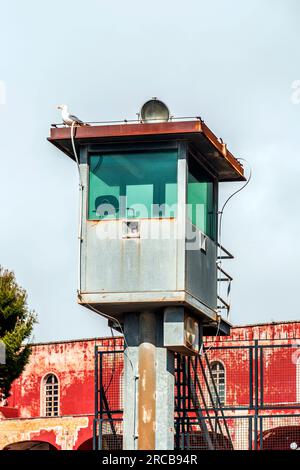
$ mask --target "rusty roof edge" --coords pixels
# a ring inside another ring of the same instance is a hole
[[[202,120],[195,120],[191,121],[184,121],[163,123],[147,124],[125,124],[98,126],[84,126],[76,128],[77,138],[81,140],[100,137],[130,137],[129,129],[133,130],[133,137],[137,136],[161,134],[162,135],[181,133],[182,134],[193,134],[202,133],[224,159],[225,158],[228,162],[238,174],[242,180],[246,180],[244,174],[244,170],[242,165],[227,148],[226,144],[221,143],[216,136]],[[61,144],[58,144],[58,141],[65,140],[70,138],[70,132],[68,127],[59,128],[53,127],[50,130],[50,136],[47,140],[69,156],[74,160],[74,154]],[[101,129],[103,133],[92,134],[93,129]],[[109,130],[114,131],[115,132],[109,132]]]
[[[201,132],[201,124],[200,120],[194,120],[192,121],[185,121],[171,122],[155,123],[115,124],[91,126],[79,126],[75,127],[75,136],[79,139],[83,139],[107,137],[124,137],[150,135],[160,134],[193,133]],[[62,140],[69,139],[71,135],[70,132],[70,127],[50,127],[50,135],[48,139],[51,143],[55,140]]]
[[[227,148],[227,144],[220,142],[218,138],[202,120],[201,123],[201,131],[207,139],[218,151],[234,168],[240,175],[241,179],[246,180],[244,174],[244,170],[243,166],[231,152]]]

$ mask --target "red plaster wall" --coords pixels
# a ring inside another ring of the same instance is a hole
[[[20,418],[32,418],[41,416],[41,402],[40,397],[43,378],[49,373],[55,373],[59,380],[60,398],[59,407],[60,411],[60,415],[89,414],[94,414],[94,352],[96,344],[102,345],[103,349],[112,349],[112,341],[109,339],[89,340],[75,341],[34,345],[30,361],[20,378],[14,382],[11,392],[11,396],[8,401],[8,406],[17,406]],[[114,381],[119,377],[121,372],[118,364]],[[108,375],[113,365],[108,363],[106,366]]]
[[[104,350],[113,350],[113,340],[109,338],[104,339],[93,339],[34,345],[30,361],[20,378],[14,382],[6,411],[13,409],[11,419],[18,409],[19,418],[35,418],[40,417],[41,409],[40,399],[42,378],[49,373],[55,373],[59,379],[60,389],[60,415],[90,415],[88,428],[83,428],[79,431],[75,449],[92,437],[92,421],[94,410],[94,353],[95,345],[101,345]],[[233,328],[231,337],[213,338],[206,338],[207,346],[220,346],[233,345],[246,346],[239,350],[209,350],[208,355],[210,361],[219,360],[225,365],[226,375],[226,405],[246,405],[249,401],[249,391],[247,386],[249,375],[249,350],[247,346],[257,339],[274,344],[279,343],[291,343],[300,337],[300,322],[260,325]],[[264,350],[265,368],[264,399],[267,404],[279,403],[296,402],[296,365],[292,356],[294,352],[293,348],[281,349],[272,348]],[[112,379],[111,389],[121,391],[121,379],[123,371],[123,360],[121,354],[115,362],[110,355],[105,360],[104,388]],[[116,393],[110,397],[110,405],[115,409],[122,406],[120,393]],[[45,440],[51,443],[55,443],[55,437],[41,434],[46,431],[42,431],[36,435],[36,439]],[[120,337],[117,341],[117,348],[122,350],[122,340]],[[0,407],[0,420],[2,411]]]
[[[40,396],[42,379],[51,371],[57,375],[60,385],[60,415],[87,414],[94,414],[94,349],[96,344],[102,346],[104,350],[112,350],[114,344],[110,338],[103,339],[93,339],[35,345],[29,363],[20,378],[14,382],[8,404],[11,408],[16,407],[21,418],[39,417],[41,412]],[[300,337],[300,322],[239,327],[233,327],[231,337],[207,338],[207,346],[215,345],[220,346],[234,345],[245,346],[242,350],[211,350],[208,354],[210,361],[219,360],[224,364],[226,371],[226,401],[228,405],[246,404],[249,400],[249,394],[246,386],[249,374],[249,351],[246,346],[253,343],[255,339],[270,341],[274,345],[277,341],[289,343]],[[264,398],[266,403],[279,402],[292,402],[296,400],[296,365],[292,357],[295,351],[293,348],[281,349],[272,348],[264,350],[265,371]],[[104,377],[104,386],[112,380],[112,390],[121,389],[120,383],[123,370],[123,361],[113,361],[111,356],[107,356],[104,363],[105,372]],[[116,409],[121,406],[121,397],[115,394],[111,399],[111,406]],[[118,347],[122,349],[122,339],[118,338]]]

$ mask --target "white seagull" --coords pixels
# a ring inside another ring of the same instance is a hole
[[[61,114],[63,123],[68,126],[72,126],[73,124],[79,126],[87,125],[85,123],[74,115],[71,115],[68,110],[68,106],[64,104],[56,106],[58,107],[56,108],[62,110]]]

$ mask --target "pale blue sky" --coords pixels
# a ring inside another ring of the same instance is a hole
[[[15,271],[18,281],[28,290],[29,304],[39,314],[39,324],[35,329],[34,341],[39,341],[107,335],[106,321],[76,305],[78,185],[75,164],[46,141],[51,123],[59,120],[56,104],[68,103],[72,111],[86,121],[133,118],[143,102],[154,95],[166,102],[174,115],[201,115],[212,130],[226,142],[233,153],[250,161],[254,177],[249,187],[228,205],[224,218],[223,242],[237,257],[227,266],[235,279],[232,292],[233,322],[241,324],[274,320],[298,319],[300,308],[297,296],[299,285],[299,180],[300,172],[299,141],[300,105],[291,104],[291,87],[294,80],[300,79],[300,0],[213,0],[117,1],[112,2],[97,0],[36,2],[11,0],[2,4],[0,36],[0,81],[4,82],[7,90],[6,104],[0,104],[1,211],[0,264]],[[237,188],[239,184],[227,184],[226,195]]]

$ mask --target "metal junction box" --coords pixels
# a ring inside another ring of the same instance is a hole
[[[200,321],[196,319],[188,313],[187,313],[183,307],[179,308],[168,307],[164,311],[164,326],[163,330],[164,334],[164,346],[168,349],[179,353],[183,355],[198,355],[202,344],[203,328]]]
[[[75,142],[80,161],[80,171],[83,185],[81,215],[80,281],[78,299],[81,304],[122,321],[124,313],[151,309],[158,310],[166,307],[181,306],[202,324],[205,332],[211,333],[216,328],[217,312],[217,244],[218,182],[244,180],[243,168],[227,149],[200,120],[175,122],[90,126],[76,128]],[[74,159],[69,128],[52,128],[50,141]],[[224,317],[219,327],[221,333],[228,334],[230,325]]]

